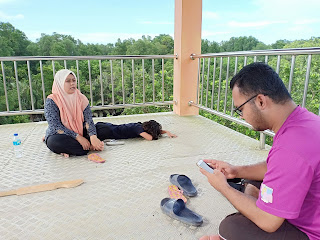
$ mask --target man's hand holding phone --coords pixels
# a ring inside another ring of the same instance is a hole
[[[226,177],[223,172],[219,169],[214,170],[213,166],[217,167],[219,165],[211,163],[217,161],[215,160],[200,160],[197,164],[200,168],[200,172],[208,178],[208,182],[217,190],[220,192],[224,189],[229,186]],[[206,164],[209,163],[210,165]]]
[[[211,168],[216,169],[220,171],[224,174],[227,179],[231,179],[239,177],[238,174],[237,166],[232,165],[226,162],[212,159],[204,159],[203,161],[208,164]]]
[[[207,163],[202,160],[201,159],[198,163],[197,161],[197,166],[205,170],[210,173],[213,173],[214,169],[210,167]]]

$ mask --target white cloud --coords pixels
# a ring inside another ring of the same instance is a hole
[[[28,39],[35,42],[35,41],[41,37],[41,33],[39,32],[30,32],[26,31],[23,33],[25,33]]]
[[[300,19],[302,20],[298,20],[294,21],[294,24],[299,25],[311,24],[320,22],[320,19]]]
[[[19,19],[23,19],[24,17],[24,15],[20,14],[15,15],[11,15],[11,16],[4,13],[5,12],[0,11],[0,20],[3,21],[14,20]]]
[[[258,13],[262,16],[267,17],[270,19],[285,19],[292,22],[298,17],[302,19],[306,19],[314,17],[317,18],[319,14],[320,4],[320,0],[302,0],[304,1],[298,0],[267,0],[269,1],[261,0],[253,0],[254,5],[256,5],[258,9]]]
[[[175,23],[171,22],[159,22],[145,21],[141,21],[138,23],[143,24],[158,25],[172,25]]]
[[[276,0],[267,0],[269,1],[261,0],[253,0],[253,3],[262,8],[263,8],[267,7],[268,9],[281,10],[283,13],[285,9],[286,10],[293,8],[302,9],[300,8],[309,9],[311,8],[309,7],[320,6],[320,4],[318,0],[304,0],[302,3],[301,0],[280,0],[282,1]]]
[[[220,18],[218,13],[215,12],[205,11],[203,13],[203,18],[206,19],[218,19]]]
[[[299,33],[312,33],[313,31],[314,30],[310,27],[300,24],[301,25],[295,25],[289,28],[288,27],[288,32],[291,32],[296,34],[299,35]]]
[[[233,27],[256,27],[267,26],[273,24],[279,24],[288,23],[285,21],[262,21],[248,22],[244,22],[230,21],[229,23],[228,21],[228,26]]]
[[[0,4],[11,3],[17,1],[15,0],[0,0]]]
[[[220,32],[216,32],[204,30],[202,32],[202,38],[210,37],[214,36],[223,35],[229,34],[232,32],[224,31]]]

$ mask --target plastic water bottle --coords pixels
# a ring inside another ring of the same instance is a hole
[[[19,134],[15,133],[13,139],[13,145],[14,151],[16,158],[18,158],[22,157],[22,151],[21,140],[18,135]]]

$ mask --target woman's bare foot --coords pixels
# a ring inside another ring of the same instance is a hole
[[[69,154],[63,153],[60,154],[66,158],[69,158]]]

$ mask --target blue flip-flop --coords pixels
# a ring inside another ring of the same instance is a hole
[[[184,194],[187,196],[192,197],[197,195],[197,191],[196,189],[189,178],[185,175],[174,174],[170,176],[170,182],[175,185],[181,190],[183,191],[183,195]]]
[[[196,226],[200,226],[203,222],[202,216],[201,216],[196,213],[185,207],[185,203],[182,199],[178,199],[164,198],[161,202],[160,206],[164,214],[165,214],[177,220],[189,225]]]

